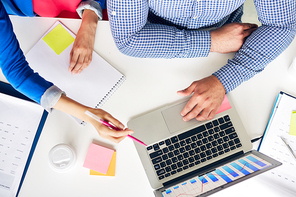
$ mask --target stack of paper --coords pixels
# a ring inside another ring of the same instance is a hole
[[[109,176],[115,176],[116,153],[115,151],[98,145],[91,143],[88,151],[86,157],[83,167],[90,169],[90,175]]]

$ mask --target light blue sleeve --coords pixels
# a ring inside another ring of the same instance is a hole
[[[105,0],[83,0],[85,1],[81,1],[81,2],[76,10],[81,19],[82,17],[83,12],[85,9],[89,9],[95,12],[98,16],[101,21],[103,17],[102,10],[106,8]]]

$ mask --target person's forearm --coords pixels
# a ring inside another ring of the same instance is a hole
[[[181,30],[175,27],[167,25],[151,23],[147,22],[149,8],[147,0],[135,0],[126,2],[126,1],[107,0],[108,8],[108,12],[111,30],[115,43],[119,50],[123,53],[130,56],[146,58],[184,58],[203,57],[208,56],[211,45],[210,31]]]
[[[97,25],[99,19],[95,12],[91,10],[86,9],[83,11],[82,20],[82,21],[80,29],[87,30],[89,34],[89,36],[93,36],[94,37],[96,33]]]
[[[53,108],[71,115],[76,117],[84,121],[89,122],[89,118],[85,113],[85,111],[89,110],[93,109],[92,108],[85,106],[73,100],[65,95],[62,95],[60,99],[58,101],[54,106]]]
[[[292,41],[295,35],[295,31],[291,31],[290,29],[282,29],[282,28],[263,26],[265,27],[259,27],[246,41],[242,47],[235,55],[233,59],[228,60],[227,64],[213,74],[218,78],[225,88],[226,92],[227,93],[233,90],[243,82],[251,78],[256,74],[264,70],[265,67],[285,50]]]
[[[40,103],[41,97],[47,89],[53,85],[52,83],[47,81],[43,78],[37,73],[36,73],[30,68],[20,47],[16,37],[13,31],[12,25],[3,5],[0,0],[0,44],[0,67],[4,75],[10,84],[17,90],[36,102]]]

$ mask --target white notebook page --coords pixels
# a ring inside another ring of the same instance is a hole
[[[26,54],[26,58],[30,66],[34,71],[39,73],[45,79],[52,82],[67,94],[67,96],[81,103],[90,107],[100,107],[104,102],[120,84],[124,79],[125,77],[95,52],[93,52],[91,64],[79,74],[73,75],[68,71],[70,55],[71,50],[74,42],[67,47],[63,52],[58,55],[51,49],[45,41],[41,38],[33,48]],[[46,32],[46,33],[43,37],[47,35],[50,31],[60,24],[75,38],[75,35],[71,31],[58,21]]]

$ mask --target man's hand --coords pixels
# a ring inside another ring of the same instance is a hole
[[[259,27],[255,24],[243,23],[230,23],[212,31],[211,32],[211,47],[210,52],[226,53],[235,52],[239,50],[248,36],[258,28]]]
[[[184,96],[188,96],[193,93],[192,97],[181,112],[184,121],[188,121],[195,118],[199,121],[208,120],[213,119],[220,107],[223,101],[225,95],[225,91],[224,87],[217,77],[213,75],[194,82],[187,88],[178,92],[179,95]]]
[[[78,32],[72,49],[70,53],[70,65],[68,69],[72,74],[80,74],[83,69],[87,68],[90,63],[91,63],[94,44],[97,25],[98,17],[92,10],[88,10],[86,9],[83,13],[82,22],[80,28]]]

